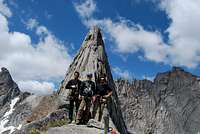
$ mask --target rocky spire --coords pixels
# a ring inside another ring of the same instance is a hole
[[[72,63],[69,67],[64,80],[62,83],[60,90],[59,89],[58,94],[64,98],[66,98],[67,94],[67,90],[63,89],[68,81],[73,78],[73,75],[75,71],[79,72],[81,76],[81,80],[82,80],[86,79],[86,75],[87,73],[91,73],[96,77],[92,77],[95,82],[100,74],[106,74],[108,80],[109,86],[113,89],[113,93],[111,101],[109,101],[108,106],[108,110],[110,114],[112,120],[114,124],[119,131],[124,134],[128,133],[122,115],[121,110],[118,99],[117,94],[115,89],[115,85],[113,79],[110,68],[105,49],[104,43],[102,39],[102,36],[101,31],[98,27],[94,26],[87,35],[83,42],[83,43],[79,51],[75,57]]]

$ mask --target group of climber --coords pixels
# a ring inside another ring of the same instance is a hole
[[[77,125],[81,124],[85,124],[92,118],[94,119],[98,109],[98,121],[101,121],[103,113],[103,111],[107,103],[108,99],[112,94],[112,89],[108,86],[107,79],[105,74],[100,75],[96,83],[93,81],[92,80],[93,75],[89,73],[88,75],[87,73],[87,80],[83,81],[82,82],[79,78],[80,74],[76,71],[74,74],[74,78],[68,82],[66,86],[65,85],[65,89],[69,89],[68,94],[70,104],[69,105],[69,119],[68,123],[70,123],[73,121],[73,117],[74,105],[75,107],[75,120]]]

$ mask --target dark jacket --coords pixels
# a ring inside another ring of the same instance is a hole
[[[73,79],[69,81],[65,87],[65,89],[72,89],[72,95],[78,95],[80,91],[81,83],[83,83],[79,80],[78,80]]]
[[[96,94],[102,96],[106,95],[113,90],[108,86],[110,85],[106,84],[98,84],[96,90]]]
[[[82,82],[79,94],[82,96],[89,97],[91,97],[96,94],[96,92],[95,83],[92,81],[87,80]]]

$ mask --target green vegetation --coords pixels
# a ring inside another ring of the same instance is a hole
[[[48,122],[48,124],[43,126],[38,129],[34,129],[30,130],[27,134],[40,134],[40,131],[46,131],[50,128],[55,127],[60,127],[67,124],[67,119],[62,119],[60,120],[56,120]]]
[[[67,124],[67,120],[65,119],[61,119],[63,120],[56,120],[48,122],[48,124],[44,126],[43,126],[38,130],[43,131],[47,131],[49,128],[54,127],[60,127]]]
[[[48,122],[47,127],[47,128],[54,127],[60,127],[67,124],[67,120],[65,119],[61,119],[63,120],[57,120]]]
[[[27,134],[40,134],[39,130],[35,129],[31,129],[30,132],[29,130]]]

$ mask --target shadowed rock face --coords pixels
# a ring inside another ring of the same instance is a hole
[[[10,110],[10,104],[13,99],[20,96],[21,93],[16,83],[13,81],[11,76],[9,72],[6,68],[1,68],[0,77],[0,121],[4,119],[2,118],[6,112]]]
[[[1,68],[0,77],[0,109],[7,103],[11,101],[13,99],[20,94],[20,91],[16,83],[13,81],[11,76],[10,75],[9,71],[5,68]]]
[[[116,81],[116,85],[122,108],[123,112],[123,116],[129,130],[138,134],[150,134],[154,133],[163,134],[196,134],[200,132],[200,95],[200,78],[189,73],[180,68],[174,67],[171,71],[163,73],[158,74],[153,82],[146,80],[136,80],[132,82],[125,81],[120,79]]]
[[[56,106],[56,101],[54,101],[53,97],[49,96],[45,96],[33,95],[27,92],[21,92],[18,87],[16,83],[13,80],[9,72],[6,68],[2,68],[0,74],[0,122],[1,124],[0,129],[4,129],[5,130],[11,126],[16,128],[20,125],[28,124],[27,123],[28,118],[29,119],[33,119],[30,121],[38,120],[43,117],[49,114],[48,111],[52,112],[55,108],[52,106]],[[6,112],[10,111],[11,107],[11,104],[14,99],[17,99],[17,101],[13,106],[13,111],[9,114],[7,113],[8,117],[7,115],[5,118]],[[52,102],[53,103],[50,107],[49,104]],[[9,130],[4,133],[9,133],[10,128]],[[7,120],[9,121],[4,121]]]
[[[94,77],[93,76],[93,81],[97,81],[98,76],[102,74],[106,74],[108,81],[109,86],[113,89],[113,93],[112,98],[109,102],[108,105],[108,110],[110,114],[110,116],[114,124],[121,133],[125,134],[127,133],[126,126],[122,117],[121,108],[119,107],[119,103],[117,95],[115,89],[115,85],[112,76],[108,61],[103,42],[101,33],[99,28],[95,27],[93,27],[88,34],[85,39],[80,49],[69,68],[66,74],[66,76],[61,87],[61,88],[58,93],[59,93],[60,97],[67,98],[67,92],[68,91],[63,88],[69,80],[73,78],[73,75],[75,71],[76,71],[80,72],[81,78],[82,80],[86,79],[86,74],[88,73],[92,73]]]
[[[0,117],[1,125],[2,125],[3,122],[4,125],[0,126],[2,130],[2,127],[5,127],[12,126],[17,127],[29,113],[29,112],[26,111],[30,108],[27,106],[23,106],[19,104],[22,101],[28,96],[31,94],[27,93],[22,93],[19,89],[17,85],[13,80],[9,72],[6,68],[1,68],[0,77]],[[11,104],[14,99],[17,99],[17,101],[13,107],[13,111],[11,111],[9,110],[11,110]],[[3,121],[6,119],[8,119],[8,121],[4,124]],[[9,113],[8,111],[10,111],[10,115]],[[7,114],[5,113],[8,112]],[[7,115],[9,116],[6,116]]]
[[[58,99],[56,95],[50,95],[46,96],[42,95],[35,95],[25,92],[21,92],[18,87],[16,83],[13,81],[11,76],[9,72],[6,68],[2,68],[2,70],[0,73],[0,134],[2,131],[6,134],[10,132],[8,128],[14,127],[16,129],[16,133],[22,134],[26,134],[30,129],[35,128],[39,128],[45,125],[50,121],[52,121],[66,118],[67,114],[67,111],[63,110],[57,110],[59,105],[58,103],[59,103]],[[11,111],[9,115],[7,112],[10,111],[12,101],[17,98],[17,102],[13,105],[12,112]],[[18,131],[17,128],[22,125],[21,131]],[[8,116],[4,116],[6,115],[6,112]]]

